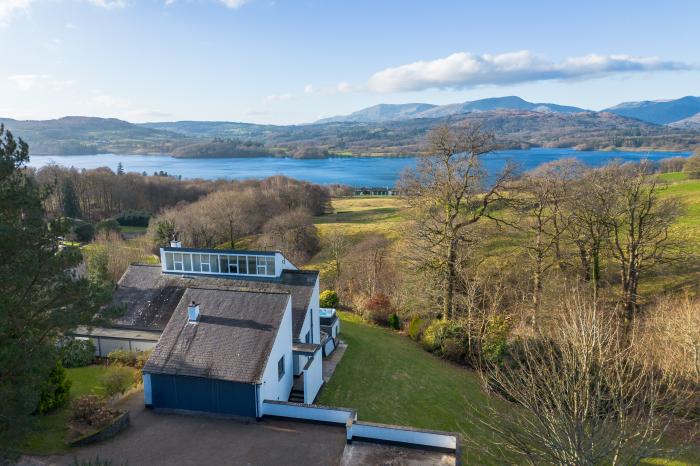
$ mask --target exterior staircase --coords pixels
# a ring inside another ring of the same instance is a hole
[[[289,402],[300,403],[304,403],[304,394],[303,390],[293,389],[291,393],[290,392]]]

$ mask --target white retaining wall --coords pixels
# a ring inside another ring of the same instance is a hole
[[[356,416],[355,410],[317,406],[286,402],[277,402],[263,401],[263,415],[275,416],[289,418],[346,425],[349,420],[354,420]]]
[[[392,425],[385,425],[356,421],[348,426],[348,440],[358,437],[365,439],[385,441],[450,450],[457,450],[457,436],[447,433],[433,432]]]

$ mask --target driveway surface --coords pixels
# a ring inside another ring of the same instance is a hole
[[[101,443],[76,449],[66,456],[24,458],[25,464],[70,465],[76,457],[81,460],[110,459],[113,466],[168,465],[317,465],[330,466],[339,464],[345,447],[345,427],[266,419],[260,422],[254,420],[217,418],[198,415],[157,413],[143,408],[142,392],[137,392],[126,400],[126,408],[130,410],[131,426],[114,438]]]

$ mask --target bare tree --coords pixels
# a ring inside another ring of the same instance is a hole
[[[601,275],[601,256],[610,232],[609,220],[611,205],[611,201],[614,179],[601,170],[588,170],[583,174],[575,185],[572,195],[567,198],[566,208],[569,212],[570,220],[567,232],[570,240],[577,250],[581,269],[580,275],[585,280],[591,283],[593,294],[593,300],[597,302]]]
[[[611,232],[610,245],[611,253],[616,262],[619,270],[623,305],[625,310],[625,318],[630,322],[639,307],[638,287],[641,273],[657,264],[678,257],[679,243],[673,240],[670,234],[670,229],[680,212],[680,205],[676,199],[662,197],[658,177],[652,173],[648,163],[643,162],[639,164],[629,165],[612,164],[603,170],[608,179],[613,180],[611,197],[608,201],[611,207],[606,222]]]
[[[454,298],[458,250],[468,239],[468,227],[489,215],[493,205],[499,198],[511,171],[509,166],[487,188],[486,173],[481,166],[481,157],[494,149],[494,136],[472,125],[457,128],[438,126],[428,135],[429,147],[428,153],[420,157],[417,168],[404,174],[401,187],[416,215],[416,228],[413,240],[417,257],[420,250],[424,258],[422,267],[430,269],[439,274],[443,314],[448,318],[455,318]]]
[[[351,244],[349,236],[338,229],[334,229],[325,235],[324,241],[333,263],[334,281],[334,286],[336,288],[342,272],[342,262]]]
[[[572,159],[565,159],[545,164],[525,175],[517,185],[520,195],[512,201],[520,214],[517,222],[513,223],[516,229],[526,232],[529,237],[522,243],[531,261],[532,288],[531,297],[535,316],[539,307],[543,284],[543,275],[554,266],[564,267],[565,261],[562,245],[563,237],[571,222],[571,214],[565,207],[573,193],[573,185],[583,170],[582,164]]]
[[[682,380],[654,369],[648,359],[636,354],[642,345],[633,338],[625,337],[613,313],[605,312],[575,291],[560,306],[558,323],[550,330],[548,339],[527,340],[522,343],[513,361],[503,365],[490,364],[483,369],[484,384],[517,405],[506,409],[490,404],[486,409],[482,406],[472,414],[494,435],[495,449],[514,454],[532,464],[583,465],[610,464],[637,464],[642,458],[665,455],[669,452],[659,444],[671,421],[685,417],[688,391],[682,388]]]

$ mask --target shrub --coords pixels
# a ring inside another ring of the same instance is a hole
[[[320,306],[326,308],[334,308],[339,304],[339,299],[337,293],[333,290],[325,290],[320,293]]]
[[[67,377],[66,372],[59,359],[56,364],[49,374],[48,378],[42,387],[39,402],[37,408],[38,414],[45,414],[66,404],[69,400],[70,388],[72,383]]]
[[[123,212],[116,217],[116,221],[121,225],[125,226],[148,227],[149,221],[151,217],[151,213],[140,211],[128,210],[130,211]]]
[[[138,352],[121,349],[112,351],[108,355],[108,359],[110,364],[115,365],[120,365],[132,367],[136,367],[138,360]]]
[[[96,225],[95,229],[95,233],[103,231],[107,231],[120,232],[120,224],[114,219],[106,219],[101,221]]]
[[[510,329],[510,323],[506,318],[499,316],[494,316],[488,321],[482,344],[482,349],[483,357],[493,363],[502,363],[508,351],[508,344],[507,340]]]
[[[125,367],[115,366],[117,367],[110,367],[106,374],[101,379],[100,385],[104,393],[108,398],[126,392],[134,383],[132,371]]]
[[[92,240],[94,236],[95,230],[94,225],[87,223],[81,223],[76,225],[73,232],[77,240],[81,242],[88,242]]]
[[[85,425],[98,427],[108,423],[114,417],[115,413],[107,407],[106,402],[96,395],[85,395],[77,398],[72,402],[71,409],[71,420]]]
[[[91,364],[94,359],[96,350],[95,346],[91,340],[73,339],[72,338],[65,341],[61,347],[60,350],[62,365],[67,368],[82,367]]]
[[[388,325],[390,316],[393,312],[393,307],[389,298],[385,295],[380,293],[373,296],[366,300],[363,307],[366,314],[365,317],[374,322],[381,325]]]
[[[393,312],[389,317],[387,321],[388,326],[393,329],[398,330],[400,329],[400,320],[397,314]]]
[[[442,342],[442,338],[445,326],[447,322],[443,320],[434,320],[426,326],[423,332],[421,341],[424,348],[428,351],[433,352],[440,348]]]
[[[409,330],[408,328],[409,337],[417,342],[419,340],[422,334],[425,324],[425,320],[415,315],[411,320],[409,324]]]

